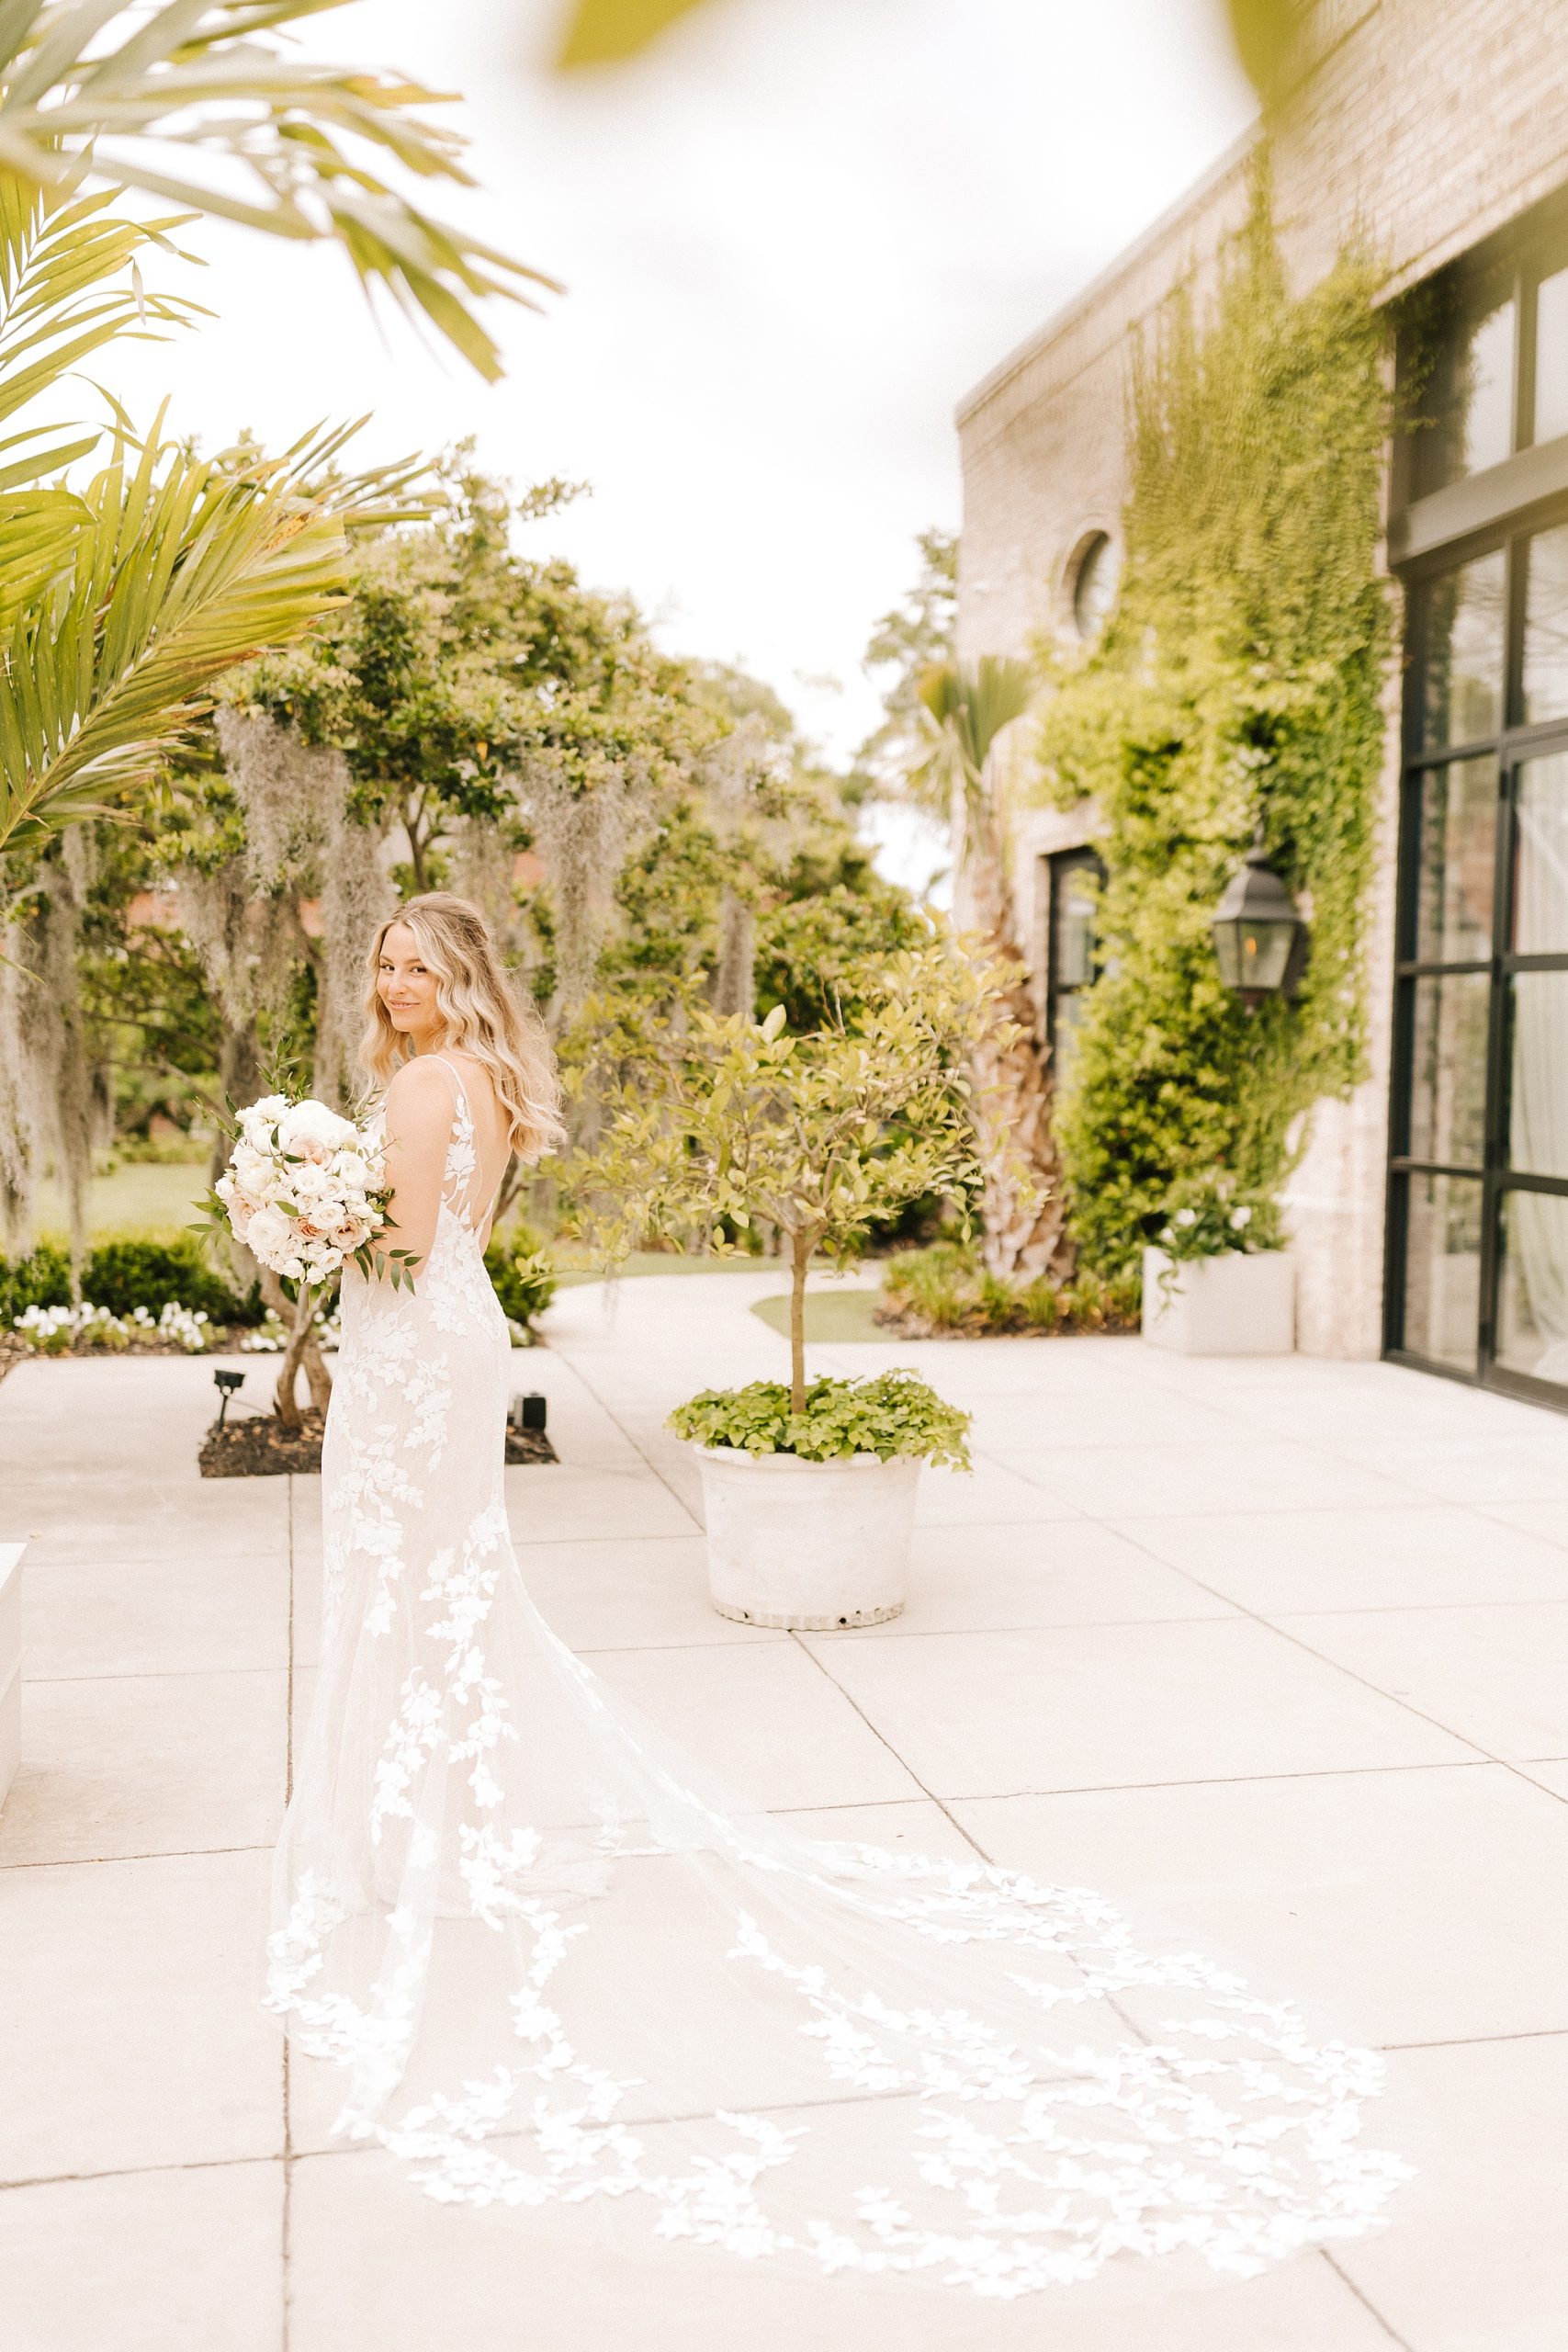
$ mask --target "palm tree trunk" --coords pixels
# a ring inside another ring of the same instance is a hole
[[[1005,1282],[1066,1277],[1071,1271],[1072,1249],[1066,1230],[1066,1188],[1051,1121],[1053,1092],[1048,1047],[1041,1037],[1034,1001],[1022,974],[1010,889],[993,810],[972,827],[965,883],[975,922],[987,941],[992,959],[1015,974],[995,1000],[992,1029],[971,1056],[973,1114],[982,1176],[982,1253],[987,1272]]]

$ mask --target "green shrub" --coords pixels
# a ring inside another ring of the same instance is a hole
[[[912,1456],[962,1469],[970,1468],[966,1439],[971,1416],[942,1399],[927,1384],[907,1372],[894,1371],[859,1381],[822,1378],[806,1385],[804,1412],[792,1414],[790,1384],[759,1381],[737,1390],[705,1391],[675,1408],[668,1424],[678,1437],[701,1444],[746,1451],[755,1456],[786,1453],[809,1461],[830,1461],[870,1453],[884,1460]]]
[[[239,1296],[214,1269],[196,1236],[166,1239],[134,1237],[103,1242],[89,1252],[82,1269],[83,1299],[119,1318],[141,1308],[155,1317],[172,1302],[217,1324],[259,1324],[265,1315],[257,1289]],[[68,1252],[57,1243],[44,1241],[18,1261],[0,1261],[0,1329],[9,1328],[28,1308],[66,1306],[72,1299]]]
[[[509,1320],[530,1331],[553,1299],[558,1283],[551,1257],[537,1235],[525,1225],[513,1227],[504,1238],[492,1239],[485,1253],[485,1265],[499,1301]]]
[[[139,1306],[156,1316],[171,1300],[192,1311],[204,1311],[213,1322],[252,1324],[261,1322],[264,1311],[257,1292],[243,1297],[217,1272],[197,1235],[164,1240],[130,1238],[102,1242],[89,1252],[83,1270],[83,1296],[114,1315],[126,1316]]]
[[[1136,1269],[1108,1277],[1085,1269],[1060,1284],[1043,1278],[1025,1283],[1007,1283],[986,1271],[976,1244],[951,1239],[889,1258],[884,1275],[884,1294],[901,1316],[931,1331],[974,1336],[1046,1335],[1054,1332],[1112,1331],[1132,1329],[1138,1323],[1141,1283]]]
[[[45,1307],[68,1306],[71,1298],[69,1259],[65,1250],[45,1241],[28,1255],[13,1261],[0,1261],[0,1329],[10,1328],[16,1317],[33,1306]]]
[[[1279,1204],[1266,1198],[1248,1201],[1239,1196],[1234,1182],[1224,1175],[1213,1172],[1180,1181],[1171,1191],[1167,1221],[1154,1238],[1171,1261],[1193,1261],[1223,1254],[1276,1250],[1285,1246]]]

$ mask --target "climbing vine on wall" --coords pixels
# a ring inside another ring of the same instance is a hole
[[[1247,222],[1224,257],[1217,288],[1206,307],[1179,293],[1136,355],[1129,392],[1129,487],[1122,592],[1104,635],[1089,659],[1058,673],[1041,729],[1043,794],[1058,807],[1096,799],[1108,875],[1100,910],[1102,967],[1056,1117],[1082,1256],[1106,1271],[1129,1263],[1164,1223],[1174,1190],[1201,1173],[1224,1173],[1244,1201],[1273,1202],[1301,1143],[1300,1114],[1323,1095],[1347,1092],[1363,1072],[1363,929],[1382,750],[1389,613],[1375,565],[1389,406],[1371,256],[1349,248],[1318,284],[1298,297],[1287,287],[1261,167]],[[1247,1012],[1218,978],[1209,927],[1213,907],[1261,818],[1270,856],[1311,919],[1311,961],[1298,999]]]

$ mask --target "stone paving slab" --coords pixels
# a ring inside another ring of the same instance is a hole
[[[1117,2266],[1091,2285],[1008,2306],[791,2278],[681,2250],[592,2256],[543,2218],[434,2206],[378,2154],[330,2144],[331,2087],[293,2068],[258,2001],[269,1847],[314,1669],[320,1603],[319,1478],[201,1482],[193,1457],[214,1405],[211,1359],[29,1363],[0,1387],[0,1538],[28,1537],[24,1770],[0,1818],[0,2340],[6,2352],[502,2352],[756,2348],[756,2352],[1560,2352],[1568,2292],[1559,2208],[1568,2092],[1568,1422],[1382,1364],[1181,1361],[1125,1340],[840,1344],[812,1350],[812,1369],[858,1374],[905,1364],[975,1411],[976,1476],[924,1479],[908,1611],[890,1626],[800,1637],[730,1625],[705,1603],[698,1466],[662,1425],[682,1394],[784,1370],[784,1346],[748,1308],[784,1287],[775,1271],[574,1287],[551,1309],[548,1346],[514,1358],[515,1385],[546,1393],[559,1466],[508,1472],[508,1509],[534,1597],[566,1640],[725,1776],[818,1832],[969,1852],[1104,1891],[1152,1941],[1198,1947],[1303,2009],[1314,2030],[1384,2045],[1392,2081],[1373,2133],[1422,2167],[1383,2235],[1239,2283],[1179,2266]],[[244,1357],[246,1405],[265,1406],[274,1367]]]

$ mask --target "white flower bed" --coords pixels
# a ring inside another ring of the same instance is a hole
[[[238,1342],[242,1352],[282,1352],[288,1343],[289,1329],[270,1306],[263,1324],[243,1335]],[[330,1314],[318,1311],[313,1320],[315,1338],[324,1349],[335,1350],[339,1343],[341,1328],[339,1312],[335,1305]]]
[[[118,1317],[107,1308],[84,1302],[80,1306],[30,1306],[13,1319],[13,1331],[35,1352],[55,1355],[69,1353],[75,1344],[104,1350],[122,1350],[137,1344],[175,1343],[190,1354],[207,1351],[218,1337],[205,1310],[190,1310],[176,1301],[166,1302],[156,1318],[141,1306]]]

